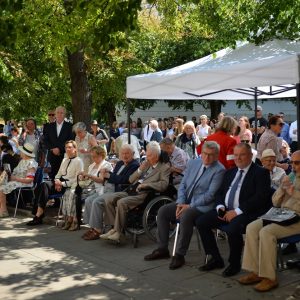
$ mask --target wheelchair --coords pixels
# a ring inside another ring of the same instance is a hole
[[[143,203],[129,210],[127,214],[127,219],[126,224],[125,231],[131,235],[132,235],[132,239],[134,248],[137,248],[138,244],[138,236],[145,234],[151,241],[156,241],[157,223],[157,214],[160,207],[167,204],[171,203],[175,201],[177,192],[173,185],[169,185],[168,189],[162,193],[158,193],[154,191],[150,191]],[[176,225],[174,224],[170,224],[170,232],[169,234],[171,238],[175,233]]]

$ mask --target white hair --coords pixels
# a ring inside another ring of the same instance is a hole
[[[158,156],[160,156],[161,150],[159,143],[155,141],[151,141],[147,144],[146,149],[152,151],[152,152],[156,152]]]
[[[126,150],[127,149],[131,151],[133,155],[135,151],[133,146],[130,144],[123,144],[120,149],[120,153],[122,150]]]
[[[158,128],[158,124],[157,120],[152,120],[150,121],[151,127],[151,128],[156,129]]]
[[[82,131],[86,131],[86,127],[85,123],[81,122],[77,122],[77,123],[73,125],[73,131],[77,132],[75,131],[79,130]]]

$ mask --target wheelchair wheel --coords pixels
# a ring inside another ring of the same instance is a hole
[[[167,196],[160,196],[153,199],[153,200],[149,202],[144,211],[143,218],[143,227],[146,234],[151,240],[156,241],[157,223],[157,215],[159,208],[163,206],[164,205],[174,202],[174,199],[171,198]],[[169,236],[171,237],[175,233],[176,225],[172,224],[170,224],[170,231]]]

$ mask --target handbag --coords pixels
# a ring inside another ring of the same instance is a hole
[[[294,211],[287,208],[280,208],[272,207],[267,213],[260,217],[263,221],[263,226],[274,223],[283,226],[287,226],[291,225],[300,221],[300,216],[294,212]]]

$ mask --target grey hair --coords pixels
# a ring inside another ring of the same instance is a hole
[[[156,130],[158,127],[158,122],[156,120],[151,120],[150,122],[152,128],[153,126]]]
[[[220,150],[220,146],[217,142],[213,141],[207,141],[203,144],[202,151],[205,149],[214,149],[216,154],[219,154]]]
[[[171,139],[169,138],[165,138],[161,140],[160,144],[168,145],[172,145],[176,143]]]
[[[65,115],[66,113],[66,108],[62,106],[59,106],[55,108],[55,112],[57,112],[59,110],[63,110]]]
[[[129,150],[134,154],[135,152],[134,147],[130,144],[123,144],[120,149],[120,153],[122,150],[128,149]]]
[[[161,153],[161,149],[159,143],[155,141],[151,141],[147,144],[146,149],[157,153],[157,154],[159,157]]]
[[[85,123],[81,122],[77,122],[77,123],[73,125],[73,131],[76,132],[77,130],[86,131],[86,127]]]

